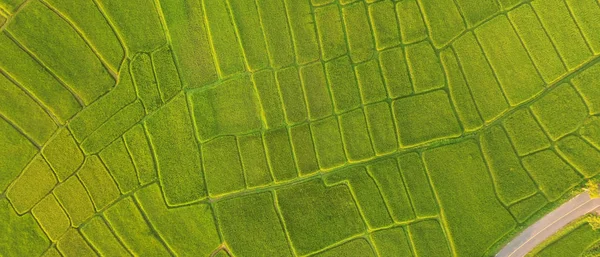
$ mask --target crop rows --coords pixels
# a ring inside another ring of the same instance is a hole
[[[600,3],[596,0],[398,0],[154,0],[26,0],[0,0],[0,207],[0,255],[13,256],[189,256],[395,256],[488,256],[495,245],[536,213],[600,171]]]

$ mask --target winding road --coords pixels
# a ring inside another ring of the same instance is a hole
[[[525,230],[506,245],[496,256],[499,257],[520,257],[524,256],[549,237],[571,222],[582,216],[592,212],[600,208],[600,198],[591,198],[587,191],[576,196],[539,220]]]

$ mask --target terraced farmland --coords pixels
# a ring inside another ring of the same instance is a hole
[[[67,0],[0,0],[0,256],[491,256],[524,227],[551,210],[600,173],[600,0]],[[582,230],[576,234],[596,242],[600,237],[597,231]]]

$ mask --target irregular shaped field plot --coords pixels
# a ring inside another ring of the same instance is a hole
[[[515,234],[567,198],[587,180],[600,177],[600,3],[596,0],[129,0],[0,0],[0,256],[491,256]],[[549,256],[578,246],[566,239],[539,253]],[[572,234],[593,242],[600,238],[596,233],[581,229]]]

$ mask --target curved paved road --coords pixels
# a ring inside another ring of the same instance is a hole
[[[496,256],[499,257],[520,257],[524,256],[549,237],[574,220],[595,210],[600,208],[600,198],[596,198],[592,199],[588,193],[584,192],[576,196],[536,222],[525,230],[504,247]]]

